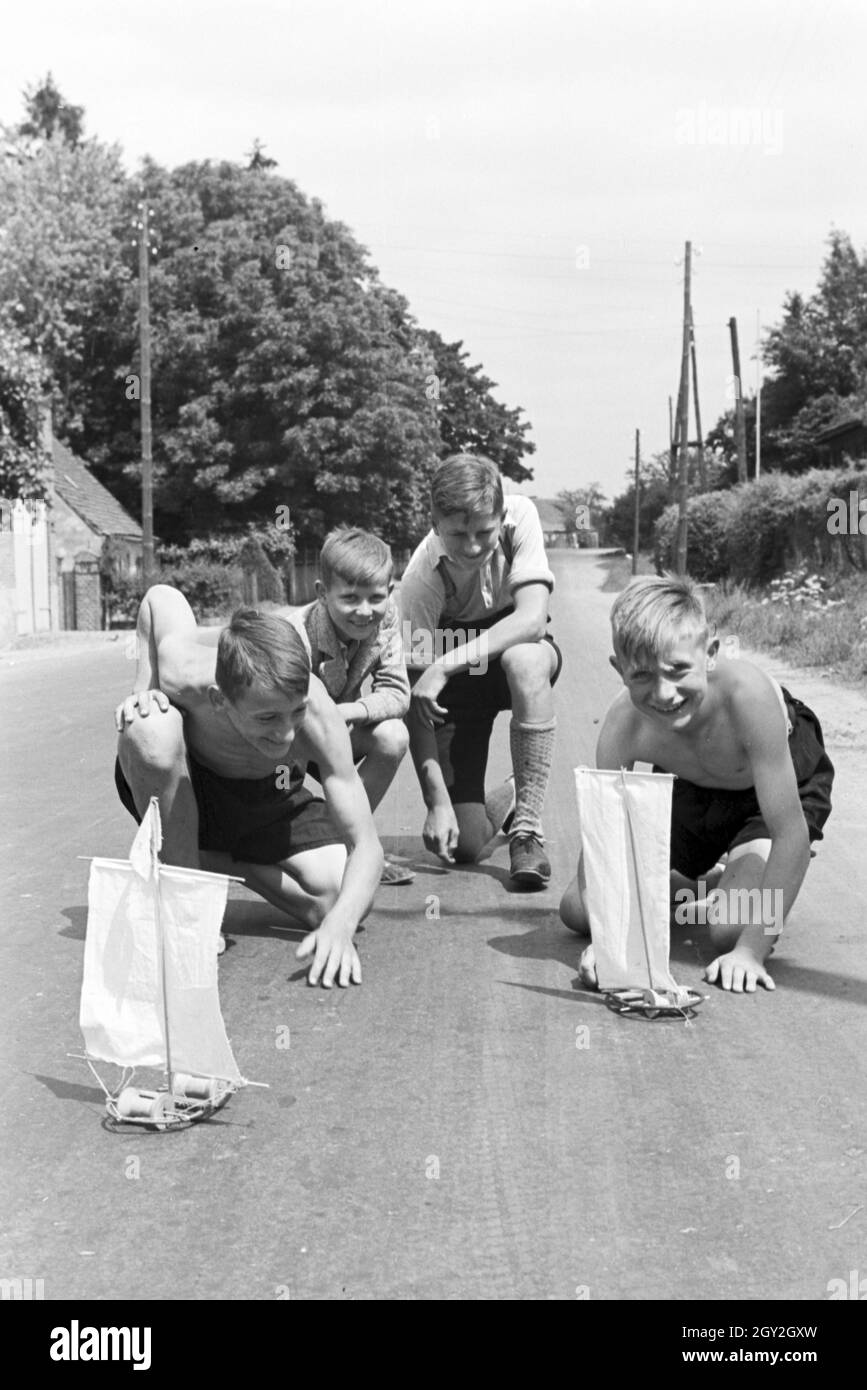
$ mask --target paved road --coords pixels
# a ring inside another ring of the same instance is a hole
[[[777,994],[733,997],[714,991],[692,1026],[621,1019],[576,986],[577,946],[555,914],[560,889],[573,870],[575,822],[571,767],[592,760],[596,726],[617,683],[608,665],[605,578],[593,555],[556,552],[555,628],[568,662],[557,693],[560,737],[547,818],[556,886],[533,897],[509,892],[505,843],[481,866],[445,872],[419,848],[420,805],[409,766],[381,810],[380,825],[387,848],[407,855],[419,871],[414,887],[384,890],[361,939],[366,984],[348,992],[310,990],[295,965],[292,940],[271,930],[280,915],[240,889],[230,904],[220,986],[224,1012],[242,1072],[272,1086],[242,1093],[215,1122],[173,1135],[112,1136],[101,1129],[101,1099],[84,1066],[64,1056],[80,1046],[77,1015],[86,911],[86,865],[76,855],[125,855],[133,826],[113,798],[111,708],[131,682],[122,642],[98,650],[0,659],[6,755],[0,838],[5,854],[2,942],[6,1039],[3,1100],[7,1213],[0,1236],[0,1276],[44,1278],[46,1298],[361,1298],[822,1299],[829,1280],[867,1269],[864,1058],[867,1051],[865,745],[842,730],[837,747],[833,688],[819,707],[839,773],[835,813],[775,970]],[[697,985],[707,950],[683,932],[672,952],[677,978]],[[496,732],[494,771],[507,770],[507,722]],[[292,1046],[276,1046],[287,1024]]]

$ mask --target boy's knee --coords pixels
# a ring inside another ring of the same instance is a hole
[[[402,760],[409,747],[409,733],[406,725],[401,719],[387,719],[371,727],[371,738],[372,750],[392,761],[398,763]]]
[[[312,929],[316,929],[321,923],[334,906],[339,895],[340,888],[339,884],[321,886],[317,892],[313,894],[303,914],[307,925]]]
[[[119,736],[118,751],[122,767],[144,767],[155,772],[168,773],[183,765],[186,750],[182,715],[173,705],[164,712],[153,704],[147,717],[136,714]]]
[[[504,651],[501,656],[501,664],[509,682],[521,685],[533,684],[550,680],[550,643],[533,642],[519,644]]]
[[[475,830],[468,832],[464,830],[460,834],[457,846],[455,847],[454,854],[455,861],[459,863],[476,863],[486,845],[488,840],[486,835]]]
[[[587,937],[591,936],[589,918],[576,880],[573,880],[564,893],[559,906],[559,913],[561,920],[566,927],[577,934]]]

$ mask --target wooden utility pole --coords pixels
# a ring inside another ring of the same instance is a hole
[[[635,436],[634,518],[632,568],[632,574],[636,575],[638,570],[640,519],[639,509],[640,499],[640,431],[636,427]]]
[[[677,485],[678,519],[675,549],[675,572],[685,575],[687,566],[687,521],[689,449],[688,432],[689,400],[691,293],[691,265],[692,245],[689,240],[685,244],[684,273],[684,293],[682,355],[679,400],[678,470]]]
[[[762,361],[761,338],[760,310],[757,310],[757,336],[756,355],[757,359],[756,378],[756,456],[755,478],[759,479],[761,472],[761,383]]]
[[[733,377],[735,385],[735,441],[737,460],[737,472],[739,484],[747,480],[747,453],[745,420],[737,323],[735,317],[729,319],[733,369]]]
[[[140,310],[140,365],[141,369],[140,398],[142,479],[143,582],[146,590],[154,582],[155,570],[153,524],[153,494],[151,400],[150,325],[149,308],[149,266],[150,238],[148,201],[145,195],[138,205],[140,216],[138,232]]]
[[[690,303],[690,347],[697,436],[696,445],[700,487],[703,492],[707,487],[707,479],[700,412],[697,373],[696,353],[694,327],[692,308]]]

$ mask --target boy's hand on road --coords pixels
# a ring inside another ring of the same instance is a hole
[[[342,987],[348,987],[350,983],[361,984],[362,977],[360,960],[352,939],[352,933],[344,927],[329,926],[327,917],[318,928],[306,936],[297,949],[296,956],[299,960],[313,955],[308,977],[308,985],[315,986],[321,982],[324,988],[331,988],[335,980]]]
[[[118,732],[123,732],[125,725],[131,723],[136,713],[146,718],[150,712],[152,698],[161,712],[167,712],[170,704],[168,697],[160,690],[147,690],[132,693],[115,709],[115,721]]]
[[[423,840],[426,848],[450,863],[454,863],[454,851],[459,841],[459,828],[453,808],[449,806],[435,806],[428,811],[423,828]]]
[[[423,724],[430,728],[435,728],[443,723],[449,712],[438,703],[438,698],[447,681],[447,673],[440,667],[433,665],[426,670],[415,684],[412,691],[412,698],[416,703],[416,708]]]
[[[735,947],[733,950],[716,958],[707,968],[703,978],[710,983],[719,983],[722,988],[734,992],[755,992],[757,984],[762,984],[767,990],[775,990],[774,983],[761,961],[751,953]]]

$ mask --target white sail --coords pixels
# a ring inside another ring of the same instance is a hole
[[[581,848],[586,886],[586,905],[590,921],[599,987],[604,991],[630,989],[679,990],[669,969],[669,921],[670,909],[669,866],[672,775],[580,768],[575,770]]]
[[[80,1022],[88,1056],[125,1067],[167,1066],[166,1023],[168,1019],[171,1070],[243,1083],[226,1036],[219,1004],[216,948],[230,880],[226,876],[159,865],[155,855],[160,839],[158,811],[154,801],[133,846],[134,861],[95,859],[91,863]]]

